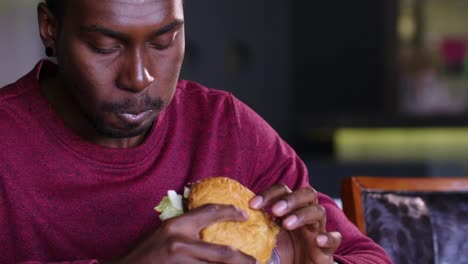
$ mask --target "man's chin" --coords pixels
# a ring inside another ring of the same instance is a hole
[[[95,127],[99,134],[100,134],[106,137],[119,139],[120,138],[130,138],[144,135],[148,133],[148,132],[151,128],[151,123],[150,125],[134,127],[118,128],[107,126],[98,126],[100,125],[95,126]]]

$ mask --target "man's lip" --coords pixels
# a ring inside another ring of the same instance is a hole
[[[135,123],[140,122],[147,118],[153,111],[154,110],[149,110],[145,111],[137,113],[129,113],[125,112],[117,113],[118,116],[126,121],[130,123]]]

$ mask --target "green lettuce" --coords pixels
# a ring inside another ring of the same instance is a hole
[[[169,189],[168,194],[168,195],[164,197],[160,203],[154,208],[157,212],[160,212],[159,218],[163,221],[180,215],[184,213],[182,200],[182,196],[178,194],[174,191]]]

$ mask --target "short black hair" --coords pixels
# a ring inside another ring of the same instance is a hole
[[[60,20],[61,20],[64,10],[64,4],[65,0],[45,0],[46,3],[51,12],[55,15],[54,16]]]

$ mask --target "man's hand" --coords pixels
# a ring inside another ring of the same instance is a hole
[[[326,226],[326,213],[324,208],[319,204],[316,191],[310,187],[297,190],[293,192],[285,185],[275,185],[252,199],[250,204],[253,209],[267,208],[270,207],[273,215],[281,220],[282,227],[287,231],[288,235],[284,234],[279,234],[279,239],[290,236],[288,240],[291,245],[279,249],[283,260],[285,257],[293,263],[310,264],[333,264],[333,254],[341,243],[341,234],[337,232],[327,232],[325,228]]]
[[[166,264],[178,263],[256,263],[256,259],[230,247],[206,243],[200,240],[199,235],[200,231],[207,226],[217,222],[228,221],[243,221],[247,220],[247,215],[242,211],[233,206],[227,205],[205,205],[190,211],[180,216],[165,221],[161,225],[155,232],[151,234],[134,248],[130,253],[114,263],[140,263],[144,264],[155,263],[168,263]]]

